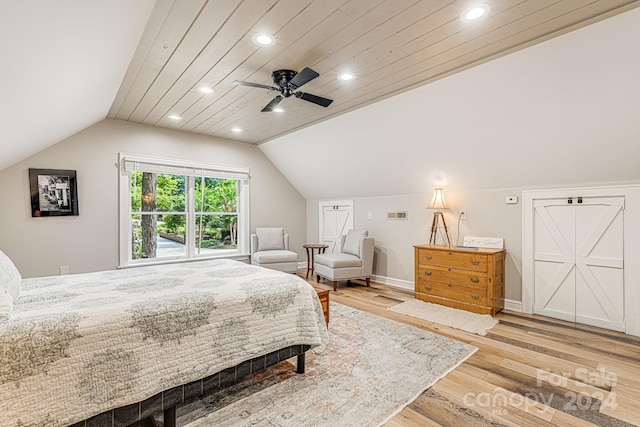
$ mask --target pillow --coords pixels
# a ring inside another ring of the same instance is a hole
[[[13,308],[13,299],[4,291],[0,289],[0,323],[8,321]]]
[[[368,237],[368,230],[350,230],[346,236],[342,250],[343,253],[351,254],[360,257],[360,241],[362,237]]]
[[[285,250],[284,241],[284,232],[282,227],[268,227],[266,228],[256,228],[256,233],[258,242],[258,246],[257,251],[274,250]]]
[[[0,289],[6,292],[11,297],[14,302],[19,298],[20,288],[21,275],[11,260],[0,250]]]

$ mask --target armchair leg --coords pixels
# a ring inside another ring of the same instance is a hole
[[[337,291],[337,281],[333,281],[333,290],[336,291]]]
[[[369,287],[370,287],[370,278],[368,277],[364,280],[366,280],[366,286]]]
[[[317,283],[321,282],[320,281],[320,276],[318,275],[316,275]]]

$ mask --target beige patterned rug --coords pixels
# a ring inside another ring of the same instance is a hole
[[[398,313],[405,314],[425,320],[483,336],[485,336],[489,330],[500,322],[489,315],[478,314],[467,311],[430,303],[415,299],[412,299],[387,309]]]
[[[475,347],[342,305],[331,303],[330,344],[323,354],[308,353],[305,374],[298,376],[292,363],[286,361],[249,377],[223,392],[218,392],[178,409],[178,425],[191,427],[218,426],[375,426],[383,423],[469,357],[476,351]]]

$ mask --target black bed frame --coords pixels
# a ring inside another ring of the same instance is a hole
[[[164,419],[164,427],[176,427],[176,407],[183,403],[201,395],[223,389],[237,382],[244,377],[297,355],[297,373],[302,374],[305,370],[305,352],[310,349],[310,345],[293,345],[249,360],[202,379],[163,391],[143,401],[107,411],[83,421],[74,424],[69,427],[124,427],[148,419],[156,414],[163,413]]]

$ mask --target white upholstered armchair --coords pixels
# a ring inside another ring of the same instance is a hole
[[[340,253],[328,253],[316,255],[314,261],[314,270],[317,276],[317,282],[322,277],[332,281],[334,291],[337,290],[337,281],[355,279],[365,279],[367,286],[370,286],[370,279],[373,267],[374,247],[375,239],[368,236],[368,230],[350,230],[347,235],[341,237],[342,243]]]
[[[297,253],[289,250],[289,235],[284,232],[282,227],[264,227],[262,228],[256,228],[256,233],[251,235],[250,249],[251,255],[251,263],[255,265],[290,273],[296,273],[298,269],[298,257]]]

